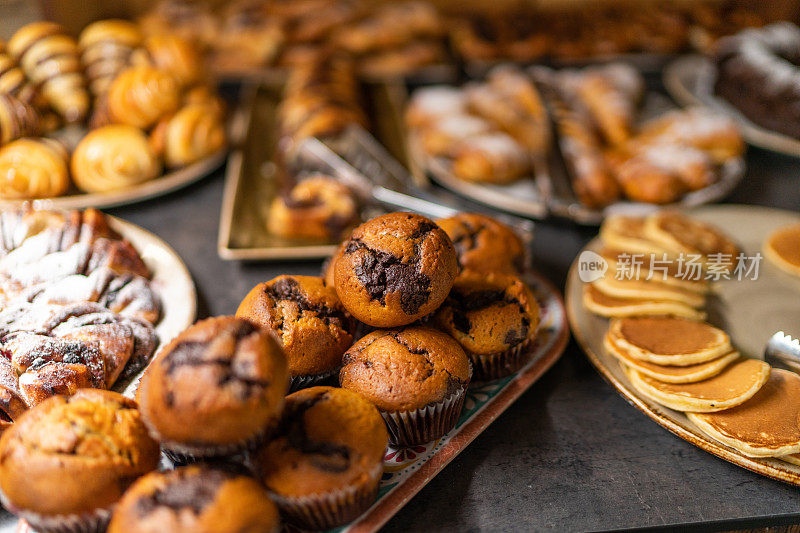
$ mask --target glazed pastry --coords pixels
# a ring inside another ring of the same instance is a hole
[[[455,114],[431,120],[423,127],[419,128],[418,135],[422,150],[429,156],[438,156],[447,155],[456,147],[458,143],[475,136],[491,133],[494,128],[492,124],[482,118],[470,115]]]
[[[67,160],[69,156],[62,144],[57,141],[46,138],[26,138],[17,140],[0,147],[0,199],[23,199],[44,198],[62,195],[67,192],[70,183]]]
[[[108,533],[157,533],[189,531],[200,533],[228,532],[233,533],[278,533],[280,529],[280,519],[276,505],[272,502],[264,489],[255,479],[238,472],[233,468],[202,466],[188,466],[165,472],[155,472],[144,476],[134,483],[115,507],[108,529]]]
[[[145,129],[152,125],[160,119],[177,110],[180,102],[179,85],[175,78],[169,73],[147,65],[139,65],[127,69],[120,73],[113,81],[107,94],[109,114],[113,122],[134,126],[140,129]]]
[[[287,357],[292,390],[315,385],[339,370],[342,354],[352,345],[355,322],[342,305],[333,286],[326,285],[322,278],[307,276],[289,276],[285,275],[255,286],[241,303],[236,313],[237,317],[247,319],[273,332],[281,342]]]
[[[491,132],[486,134],[470,137],[456,144],[449,154],[452,158],[452,170],[456,176],[467,181],[483,183],[503,184],[510,183],[519,179],[526,175],[530,169],[530,164],[528,156],[523,147],[519,145],[514,138],[502,132]]]
[[[461,268],[487,273],[494,272],[514,274],[520,274],[526,269],[526,256],[524,243],[511,228],[488,216],[471,213],[460,213],[451,217],[435,221],[450,237],[455,247]]]
[[[12,94],[0,92],[0,146],[4,145],[13,140],[23,137],[30,137],[37,136],[40,130],[40,121],[39,116],[34,107],[22,101]]]
[[[85,78],[82,71],[77,44],[74,39],[68,36],[60,25],[50,22],[34,22],[20,28],[8,42],[8,51],[20,64],[27,77],[37,86],[50,105],[68,122],[80,122],[86,117],[90,105]]]
[[[456,252],[447,234],[432,221],[422,216],[408,213],[391,213],[372,219],[355,229],[346,243],[343,255],[335,262],[335,287],[340,300],[352,316],[365,323],[377,327],[395,327],[411,323],[435,310],[445,298],[458,271]]]
[[[71,161],[72,177],[79,188],[87,192],[102,192],[123,189],[151,180],[160,174],[160,162],[151,148],[147,138],[141,130],[132,126],[117,124],[107,126],[93,130],[82,139],[74,151]]]
[[[197,85],[185,91],[182,102],[184,106],[197,104],[205,106],[211,112],[223,116],[226,109],[225,102],[216,92],[213,88],[208,85]]]
[[[203,67],[202,58],[192,43],[172,33],[167,34],[151,35],[144,40],[143,48],[136,53],[133,58],[133,63],[149,65],[158,69],[169,73],[176,79],[180,86],[190,86],[200,81],[203,74]]]
[[[216,153],[223,148],[226,142],[225,128],[221,115],[217,113],[215,108],[202,104],[191,104],[182,108],[174,115],[158,124],[151,135],[151,144],[156,154],[161,154],[167,167],[172,168],[184,166],[198,161]]]
[[[92,94],[96,97],[106,93],[113,79],[128,66],[132,52],[142,44],[142,36],[138,25],[124,20],[116,19],[108,19],[95,22],[85,27],[81,33],[78,42],[81,53],[81,57]]]
[[[287,194],[276,197],[270,206],[267,223],[268,231],[273,235],[288,238],[299,238],[337,241],[346,236],[360,221],[358,204],[352,192],[346,186],[331,178],[323,175],[318,175],[305,178],[292,188]]]

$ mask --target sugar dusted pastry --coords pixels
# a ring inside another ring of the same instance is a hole
[[[96,97],[105,93],[108,89],[113,79],[128,66],[132,52],[142,44],[142,35],[138,25],[128,21],[117,19],[110,19],[95,22],[85,27],[81,33],[78,42],[81,53],[81,59],[88,79],[91,92]]]
[[[513,138],[503,132],[494,132],[468,138],[458,144],[452,151],[452,169],[457,176],[468,181],[501,184],[508,183],[518,180],[526,174],[530,167],[527,153]]]
[[[108,91],[108,103],[109,115],[113,122],[130,125],[142,129],[149,127],[160,119],[176,110],[179,106],[180,95],[178,81],[169,73],[148,65],[141,65],[127,68],[115,78]]]
[[[8,51],[20,64],[27,77],[37,86],[50,105],[68,122],[79,122],[84,119],[88,112],[90,103],[84,75],[82,71],[77,44],[74,39],[68,36],[63,27],[55,23],[42,21],[31,23],[19,29],[8,42]]]
[[[405,113],[406,124],[412,128],[421,126],[437,118],[457,114],[465,114],[467,110],[465,94],[461,89],[448,86],[441,85],[422,88],[414,92]]]
[[[167,167],[178,167],[187,165],[217,152],[225,145],[226,139],[225,127],[221,115],[212,107],[200,103],[186,105],[174,115],[158,124],[151,135],[151,143],[156,153],[162,154]]]
[[[0,199],[23,199],[42,198],[63,195],[69,187],[69,175],[67,163],[68,155],[65,148],[57,141],[45,138],[24,138],[12,142],[0,148]]]
[[[493,130],[493,126],[487,121],[479,117],[463,114],[444,116],[433,121],[419,130],[419,137],[422,148],[426,154],[433,156],[444,155],[451,151],[457,143],[470,137],[488,133]]]
[[[38,135],[40,129],[39,116],[34,107],[26,103],[9,93],[0,93],[0,146],[20,137],[26,137]]]
[[[153,151],[145,134],[138,128],[126,125],[109,125],[92,131],[83,138],[74,151],[71,162],[72,176],[77,186],[87,192],[104,192],[126,188],[152,179],[159,175],[161,168],[159,160]]]

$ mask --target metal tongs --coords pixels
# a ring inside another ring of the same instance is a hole
[[[764,353],[765,359],[774,361],[791,370],[796,372],[800,372],[800,340],[794,339],[789,335],[782,331],[778,331],[771,337],[766,346]]]

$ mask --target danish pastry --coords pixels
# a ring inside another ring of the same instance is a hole
[[[0,199],[24,199],[41,198],[61,195],[67,191],[70,183],[67,163],[68,155],[66,149],[57,141],[46,138],[26,138],[13,141],[0,148]]]
[[[82,71],[77,44],[74,39],[66,35],[64,28],[55,23],[42,21],[31,23],[19,29],[8,42],[8,50],[12,57],[18,60],[26,76],[36,85],[52,107],[68,122],[81,122],[88,113],[90,103],[84,75]]]
[[[34,107],[20,100],[15,96],[9,93],[4,93],[0,92],[0,146],[21,137],[36,136],[40,127],[38,114]]]
[[[503,184],[515,181],[523,177],[530,170],[529,159],[523,147],[507,134],[500,132],[491,132],[486,134],[470,137],[459,143],[452,149],[452,169],[455,175],[467,181],[486,183]]]
[[[208,3],[194,0],[161,0],[156,2],[153,8],[138,20],[139,24],[145,34],[152,35],[173,34],[185,39],[203,44],[211,43],[218,34],[218,25],[216,19],[210,9]]]
[[[473,136],[489,133],[494,129],[490,123],[482,118],[470,115],[457,114],[441,118],[418,130],[421,147],[426,154],[430,156],[447,155],[457,143]]]
[[[171,74],[181,86],[190,86],[200,81],[203,73],[203,66],[202,59],[195,46],[190,42],[174,34],[160,34],[147,37],[144,42],[143,49],[137,51],[133,59],[134,64],[147,64]]]
[[[204,104],[200,103],[188,105],[179,110],[175,115],[159,123],[151,134],[151,144],[154,148],[155,153],[163,155],[166,166],[171,168],[183,166],[193,163],[218,151],[225,145],[226,140],[225,127],[220,115],[215,109]]]
[[[128,66],[132,52],[142,44],[142,36],[138,25],[124,20],[114,19],[96,21],[85,27],[81,33],[78,42],[81,53],[81,57],[92,94],[96,97],[105,93],[108,89],[113,79]]]
[[[414,92],[405,111],[405,122],[411,128],[418,128],[439,118],[454,115],[467,113],[467,103],[465,94],[461,89],[444,85],[437,85],[421,88]]]
[[[267,6],[260,2],[248,1],[233,2],[223,10],[219,33],[213,41],[208,61],[216,70],[229,70],[244,69],[262,66],[275,59],[284,40],[284,32],[279,22],[268,14]]]
[[[155,178],[160,172],[160,162],[151,147],[145,134],[138,128],[127,125],[111,125],[93,130],[82,139],[74,151],[71,161],[72,177],[78,187],[87,192],[103,192],[126,188]]]
[[[148,128],[160,119],[176,110],[179,106],[180,96],[178,83],[172,75],[164,71],[151,66],[141,65],[128,68],[119,74],[112,83],[108,92],[108,104],[109,114],[113,122],[130,125],[142,129]]]

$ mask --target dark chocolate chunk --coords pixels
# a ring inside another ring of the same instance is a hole
[[[218,470],[213,469],[205,471],[199,475],[185,475],[181,472],[171,475],[170,483],[151,494],[141,497],[136,504],[137,513],[141,516],[147,515],[159,507],[166,507],[176,511],[186,509],[198,515],[213,501],[219,488],[230,476]]]

